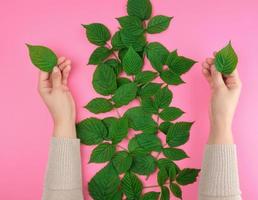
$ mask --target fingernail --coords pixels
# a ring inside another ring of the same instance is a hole
[[[55,66],[53,69],[54,72],[57,72],[58,70],[59,69]]]

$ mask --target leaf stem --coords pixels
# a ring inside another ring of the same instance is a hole
[[[111,52],[112,50],[112,55],[118,60],[121,62],[121,60],[119,58],[112,49],[111,45],[107,43],[106,44],[109,49],[110,47]]]
[[[151,186],[146,186],[142,188],[144,189],[150,188],[161,187],[160,185],[159,185],[149,185]],[[163,184],[165,185],[169,185],[169,183],[165,183],[167,184]]]

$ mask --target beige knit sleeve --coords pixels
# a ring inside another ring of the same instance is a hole
[[[80,146],[80,142],[78,139],[60,138],[52,138],[50,148],[48,164],[46,174],[44,189],[43,196],[42,200],[83,200],[82,188],[81,165]]]
[[[199,200],[241,200],[241,193],[239,185],[238,169],[237,165],[236,146],[233,144],[215,144],[211,145],[206,146],[204,158],[201,172],[199,188]]]

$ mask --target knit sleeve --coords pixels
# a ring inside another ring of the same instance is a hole
[[[53,138],[51,142],[48,163],[45,180],[43,196],[42,200],[83,200],[82,187],[81,165],[80,148],[80,142],[78,139],[60,138]]]
[[[238,169],[237,165],[236,146],[233,144],[215,144],[211,145],[206,146],[204,158],[201,173],[199,188],[199,200],[241,200],[241,194],[239,184]]]

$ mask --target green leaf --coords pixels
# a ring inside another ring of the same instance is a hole
[[[127,7],[127,11],[128,15],[132,16],[136,16],[140,18],[141,20],[145,20],[150,18],[152,11],[152,6],[150,1],[148,0],[128,0]]]
[[[183,150],[175,148],[164,148],[163,151],[164,155],[168,158],[172,160],[181,160],[186,158],[190,158],[188,156]]]
[[[107,27],[105,25],[98,23],[91,23],[93,24],[83,25],[83,26],[86,30],[86,35],[89,41],[94,44],[100,46],[104,46],[108,40],[109,40],[111,36],[109,31]]]
[[[134,83],[129,83],[121,86],[116,90],[112,98],[113,102],[115,103],[115,107],[121,107],[121,106],[129,104],[131,101],[135,99],[137,91],[137,85]]]
[[[156,167],[155,159],[150,155],[146,155],[140,154],[138,155],[134,155],[133,158],[133,162],[131,167],[131,171],[140,175],[149,175],[155,171]]]
[[[118,60],[114,59],[109,59],[105,61],[104,64],[106,64],[110,66],[114,71],[115,74],[118,75],[122,72],[122,66],[120,62]]]
[[[117,122],[118,118],[112,117],[109,117],[102,119],[103,124],[104,124],[108,131],[108,133],[106,137],[103,139],[111,141],[112,137],[111,139],[110,135],[109,131],[110,133],[110,128],[113,123]]]
[[[107,165],[107,166],[99,171],[90,181],[88,185],[90,196],[95,200],[104,200],[102,199],[109,200],[118,200],[117,198],[113,198],[119,193],[120,180],[116,171],[112,165]]]
[[[161,84],[157,83],[151,83],[153,82],[149,83],[146,85],[141,87],[138,91],[139,96],[141,96],[143,98],[147,98],[155,95],[159,90],[161,86]]]
[[[198,175],[200,171],[201,170],[197,169],[186,168],[182,170],[181,170],[176,178],[177,183],[179,183],[181,185],[187,185],[195,182]]]
[[[215,57],[215,63],[214,61],[217,70],[222,73],[227,75],[232,73],[235,69],[237,65],[238,61],[238,57],[231,44],[231,40],[225,47],[218,52],[217,53]]]
[[[165,169],[170,179],[170,181],[174,181],[179,170],[178,166],[172,161],[171,160],[166,158],[161,158],[163,159],[159,159],[157,163],[160,170]]]
[[[136,36],[131,34],[125,30],[123,29],[120,30],[121,39],[124,45],[128,48],[132,47],[135,51],[139,52],[143,51],[144,48],[146,44],[147,43],[146,38],[144,34],[138,35]]]
[[[173,125],[173,123],[166,121],[164,122],[162,122],[159,127],[160,131],[161,130],[166,136],[171,125]]]
[[[193,60],[185,57],[183,56],[178,56],[176,49],[175,51],[171,52],[168,56],[166,63],[170,69],[170,70],[179,75],[181,75],[189,71],[191,68],[191,67],[197,62]]]
[[[107,130],[105,126],[102,121],[96,118],[87,118],[76,125],[77,136],[81,141],[81,143],[88,145],[100,144],[107,135]]]
[[[125,151],[119,151],[121,152],[117,152],[117,154],[113,157],[112,161],[113,165],[119,174],[127,172],[130,168],[132,164],[132,156]]]
[[[164,186],[162,186],[161,189],[161,196],[160,200],[170,200],[170,193],[168,187]]]
[[[117,120],[111,122],[111,124],[109,128],[109,137],[112,141],[113,144],[116,144],[120,142],[127,136],[128,132],[128,119],[126,118],[121,118]]]
[[[117,88],[116,80],[116,76],[113,70],[106,64],[100,64],[96,69],[93,75],[93,78],[92,83],[95,90],[100,94],[106,96],[114,93]]]
[[[184,144],[189,140],[190,130],[193,123],[187,122],[178,122],[174,124],[174,125],[170,127],[168,131],[166,140],[170,147],[176,147]]]
[[[128,32],[130,32],[130,34],[135,35],[139,35],[143,33],[144,31],[143,26],[141,21],[138,17],[132,16],[124,16],[116,19],[118,20],[121,27]]]
[[[164,108],[159,115],[161,119],[163,119],[165,121],[172,121],[177,119],[183,115],[184,113],[181,109],[174,107],[166,107],[168,108]]]
[[[140,72],[142,68],[143,64],[143,60],[142,59],[137,52],[136,52],[131,46],[125,55],[123,59],[123,65],[125,72],[129,75],[136,74]]]
[[[180,186],[174,183],[170,183],[170,189],[174,196],[178,198],[182,199],[182,192]]]
[[[169,26],[170,22],[172,18],[173,17],[169,17],[161,15],[157,15],[157,16],[152,17],[149,22],[147,26],[147,32],[151,34],[158,33],[159,33],[166,30]]]
[[[162,186],[163,186],[169,177],[169,176],[165,168],[161,168],[158,173],[157,176],[157,180],[159,185]]]
[[[131,83],[133,82],[129,79],[124,77],[118,77],[117,80],[117,86],[119,87],[125,84]]]
[[[124,49],[120,49],[118,53],[118,56],[121,61],[122,61],[124,57],[128,50],[127,48],[122,48]]]
[[[96,98],[92,100],[84,107],[87,109],[91,112],[96,114],[100,113],[104,113],[109,111],[113,109],[113,107],[112,103],[108,100],[104,98]]]
[[[142,99],[141,97],[141,105],[144,111],[144,112],[154,114],[158,114],[158,110],[154,105],[152,98],[148,97],[147,99],[147,97],[143,97]]]
[[[145,193],[140,199],[141,200],[158,200],[160,193],[158,192],[147,192],[149,193]]]
[[[185,83],[178,74],[177,74],[171,70],[170,69],[168,70],[162,71],[160,74],[160,78],[166,83],[170,85],[179,85],[183,83]]]
[[[112,48],[115,50],[119,50],[125,48],[125,46],[123,42],[122,41],[121,36],[121,32],[119,31],[117,31],[113,36],[111,40]]]
[[[166,62],[169,52],[166,47],[165,47],[160,43],[156,42],[152,42],[148,44],[145,49],[147,56],[153,68],[160,72],[162,71],[163,67],[163,66]]]
[[[136,135],[136,139],[140,147],[141,147],[147,151],[149,152],[154,151],[160,152],[162,148],[162,144],[159,138],[155,135],[153,134],[144,133]]]
[[[146,154],[147,156],[148,152],[141,147],[138,143],[136,136],[132,138],[131,138],[128,143],[128,149],[131,155],[140,154]]]
[[[109,161],[110,161],[116,150],[115,146],[109,143],[103,143],[99,145],[93,150],[93,151],[90,158],[90,163],[103,163]]]
[[[153,80],[157,77],[157,73],[150,71],[143,71],[138,73],[137,73],[135,77],[135,82],[137,82],[139,84],[145,84]]]
[[[107,58],[112,54],[112,51],[109,49],[105,47],[98,47],[98,49],[97,47],[91,55],[89,59],[88,65],[89,64],[94,64],[96,65],[100,63]]]
[[[154,104],[156,108],[165,108],[169,106],[172,100],[173,94],[172,96],[172,92],[168,89],[167,85],[166,87],[162,88],[155,94],[154,99]]]
[[[31,61],[36,67],[43,71],[48,72],[52,71],[53,67],[57,65],[57,57],[55,53],[50,49],[46,47],[42,46],[37,46],[26,44],[28,48]]]
[[[121,182],[122,190],[126,196],[128,200],[135,200],[140,198],[142,192],[143,186],[139,178],[134,174],[130,172],[129,172],[127,173],[126,173]]]
[[[156,133],[157,129],[157,123],[153,120],[151,115],[143,111],[142,107],[134,107],[129,109],[125,112],[124,116],[128,118],[129,123],[129,127],[134,129],[135,130],[140,130],[144,132],[151,133]]]

